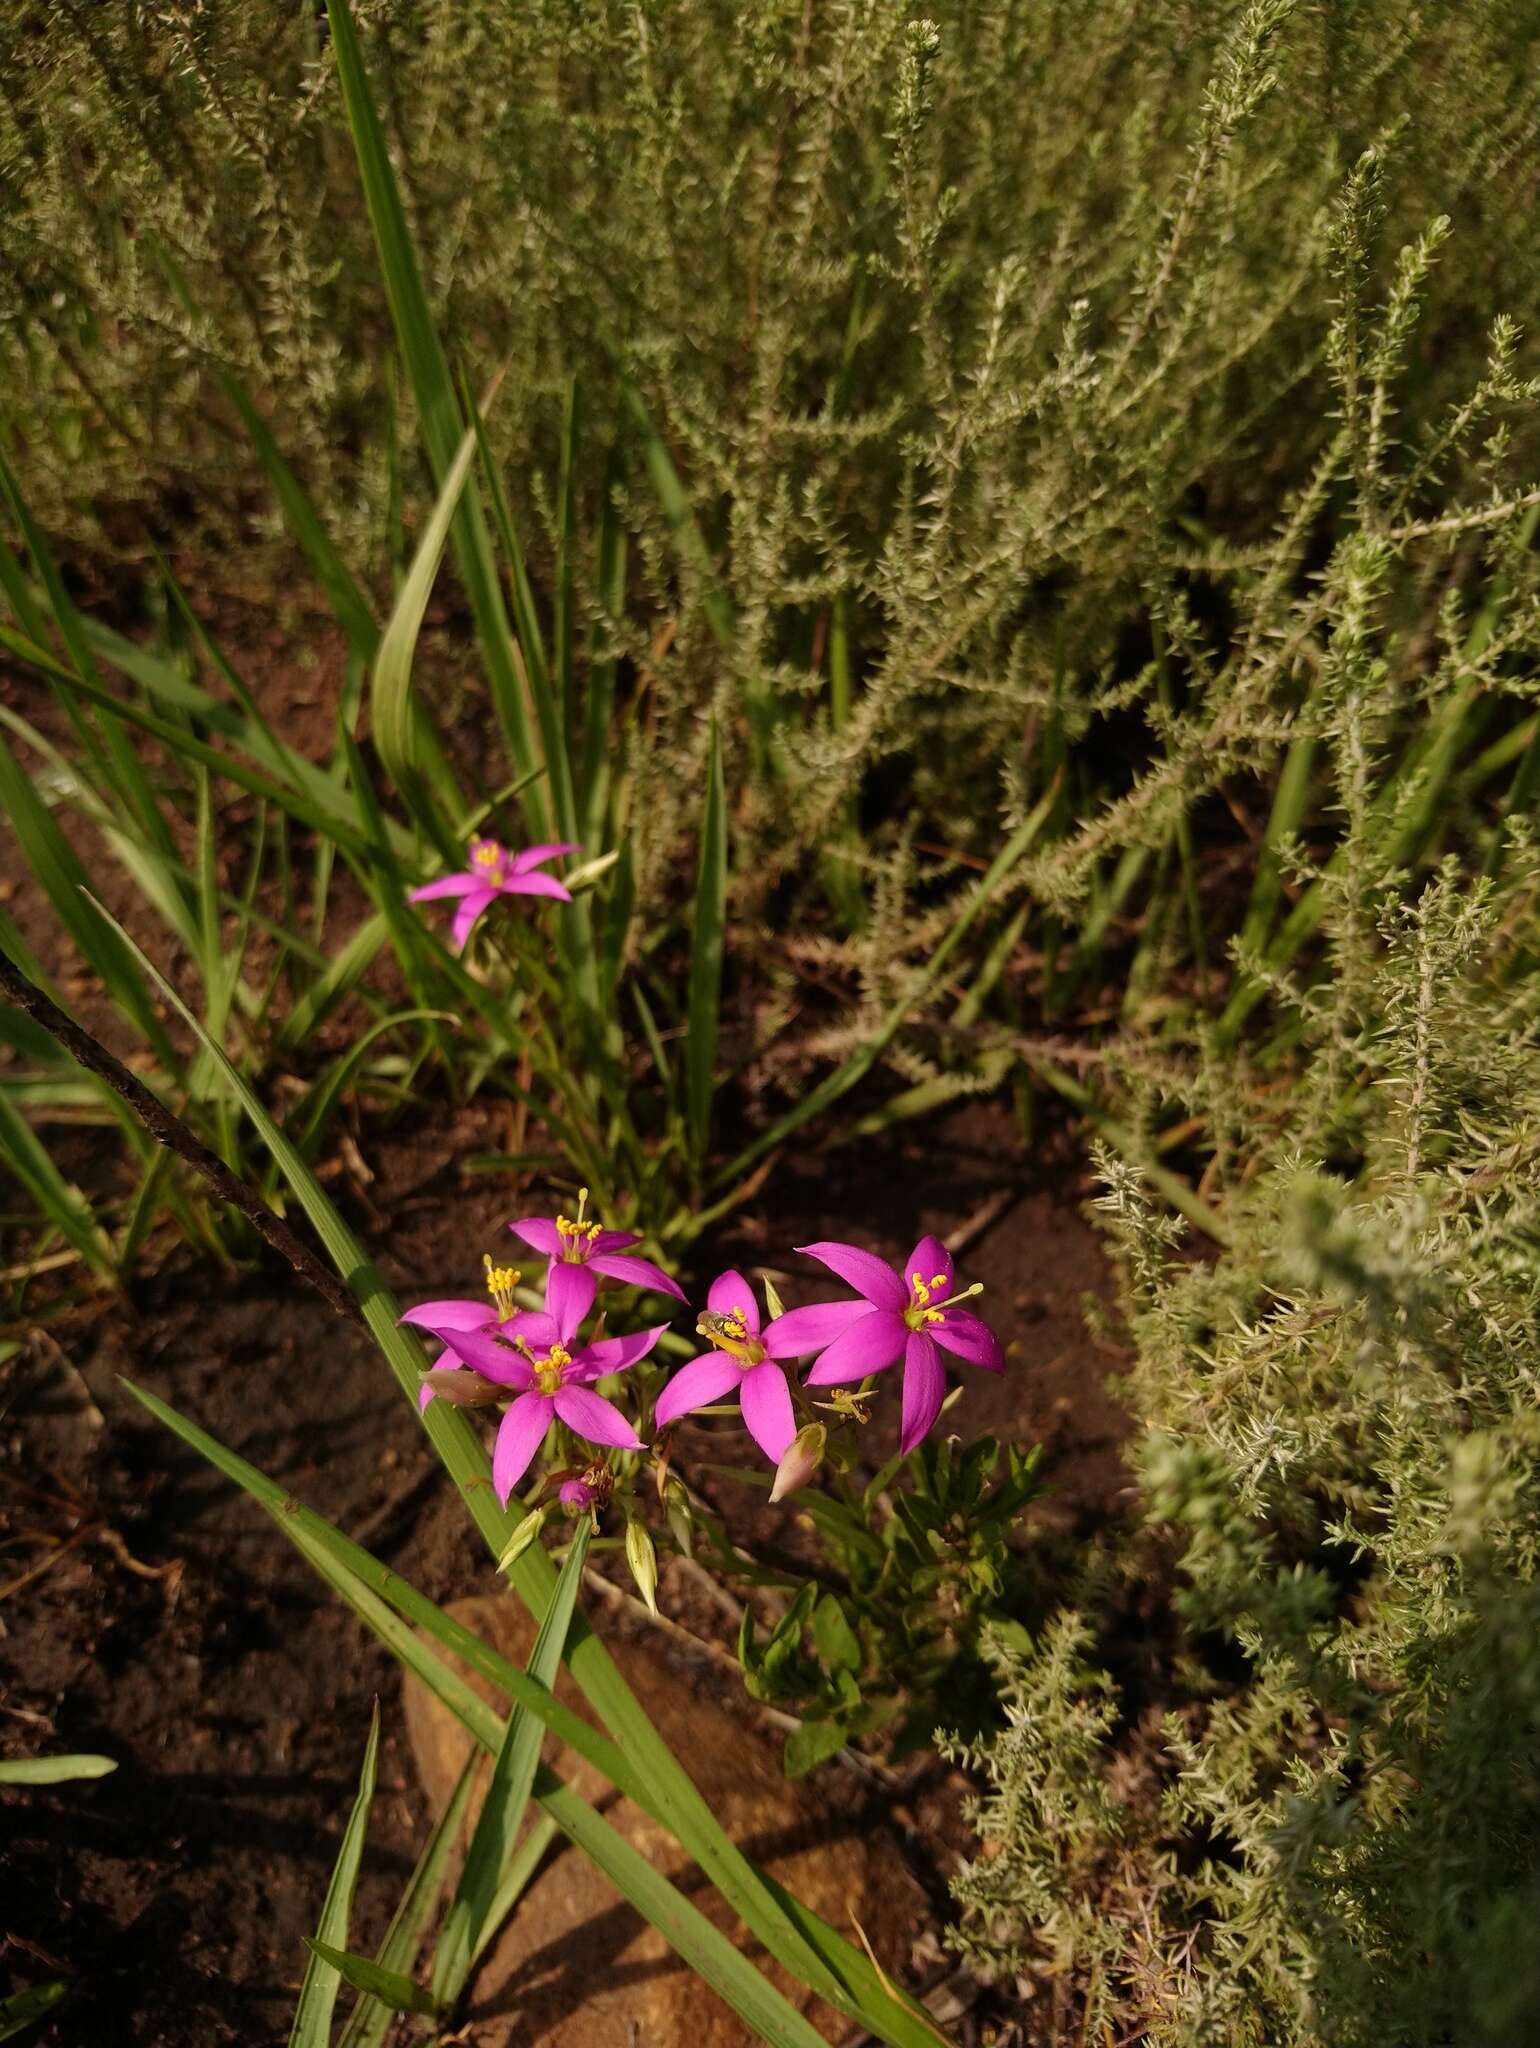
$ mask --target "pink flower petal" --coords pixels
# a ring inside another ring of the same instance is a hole
[[[442,877],[408,891],[408,901],[415,903],[463,896],[485,886],[478,875],[468,872],[459,872]]]
[[[518,1339],[535,1352],[547,1351],[561,1340],[556,1321],[544,1310],[520,1310],[497,1324],[497,1333],[511,1343]]]
[[[590,1443],[628,1449],[641,1449],[641,1443],[630,1423],[614,1405],[589,1389],[569,1382],[552,1397],[556,1412],[565,1424]]]
[[[587,1266],[554,1259],[548,1269],[544,1301],[545,1311],[555,1324],[562,1346],[570,1346],[573,1336],[592,1306],[597,1288],[597,1280]]]
[[[581,845],[576,843],[540,843],[525,848],[513,857],[510,870],[516,874],[522,874],[546,861],[567,853],[582,851]]]
[[[525,1359],[494,1339],[489,1332],[462,1331],[455,1334],[453,1348],[457,1355],[486,1378],[500,1385],[507,1385],[525,1391],[532,1383],[531,1368]]]
[[[587,1255],[592,1256],[625,1250],[641,1241],[640,1233],[606,1229],[600,1229],[590,1242]]]
[[[508,1226],[509,1230],[532,1248],[547,1256],[559,1257],[564,1249],[564,1243],[553,1218],[533,1217],[512,1221]]]
[[[726,1354],[713,1352],[692,1360],[679,1369],[658,1398],[655,1415],[658,1427],[666,1427],[684,1415],[718,1400],[737,1386],[742,1376],[741,1367]]]
[[[998,1337],[978,1316],[959,1308],[949,1308],[942,1311],[943,1322],[929,1326],[929,1333],[933,1340],[970,1364],[994,1372],[1003,1371],[1006,1363],[1003,1347]]]
[[[946,1389],[945,1374],[936,1345],[928,1333],[916,1331],[909,1334],[906,1347],[903,1379],[900,1446],[903,1453],[911,1451],[927,1434],[939,1414]]]
[[[891,1365],[903,1352],[909,1331],[900,1314],[887,1309],[872,1309],[832,1342],[807,1375],[808,1385],[829,1385],[858,1380]]]
[[[452,924],[452,939],[457,950],[463,950],[473,927],[485,910],[495,899],[499,892],[483,885],[466,894],[456,910]]]
[[[667,1328],[667,1323],[626,1336],[599,1340],[590,1344],[574,1355],[574,1364],[583,1382],[589,1382],[627,1368],[649,1354]]]
[[[767,1361],[744,1374],[740,1388],[740,1405],[746,1429],[772,1464],[778,1464],[796,1435],[796,1421],[784,1371],[780,1366]]]
[[[817,1259],[877,1307],[900,1311],[909,1305],[910,1289],[883,1260],[857,1246],[836,1241],[819,1241],[795,1249]]]
[[[678,1284],[657,1265],[647,1259],[624,1254],[590,1252],[587,1264],[593,1270],[623,1283],[666,1293],[682,1301],[686,1298]]]
[[[725,1316],[735,1311],[742,1316],[749,1336],[758,1338],[761,1328],[760,1312],[752,1288],[744,1276],[733,1268],[723,1271],[711,1284],[707,1298],[707,1310],[715,1314]]]
[[[493,1483],[500,1502],[506,1507],[511,1492],[523,1476],[545,1437],[554,1411],[552,1397],[526,1392],[518,1397],[508,1409],[498,1430],[493,1457]]]
[[[940,1302],[954,1291],[955,1268],[952,1256],[943,1243],[933,1235],[928,1235],[919,1241],[903,1269],[903,1278],[907,1286],[918,1272],[932,1292],[933,1299]],[[942,1283],[938,1288],[931,1285],[938,1275]]]
[[[764,1348],[772,1359],[788,1359],[826,1349],[856,1321],[872,1313],[870,1304],[865,1298],[861,1299],[812,1304],[788,1312],[770,1323],[763,1332]]]
[[[562,884],[551,877],[541,873],[513,874],[500,885],[499,893],[510,895],[522,895],[548,897],[567,902],[572,901],[571,892]]]
[[[400,1316],[397,1322],[426,1329],[436,1334],[442,1331],[489,1328],[497,1319],[496,1311],[490,1300],[472,1300],[452,1298],[420,1303]]]

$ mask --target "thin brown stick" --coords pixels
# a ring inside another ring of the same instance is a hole
[[[90,1034],[66,1015],[0,952],[0,994],[42,1026],[84,1069],[97,1076],[129,1105],[151,1136],[202,1175],[216,1195],[244,1216],[263,1239],[342,1316],[361,1322],[361,1311],[345,1286],[267,1205],[126,1067]]]

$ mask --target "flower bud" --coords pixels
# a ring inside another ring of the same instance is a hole
[[[669,1527],[680,1550],[687,1557],[693,1554],[693,1517],[685,1490],[677,1479],[670,1479],[664,1491],[664,1507]]]
[[[526,1514],[515,1530],[499,1559],[499,1569],[506,1572],[530,1546],[538,1536],[545,1520],[547,1510],[543,1507]]]
[[[649,1531],[639,1518],[628,1519],[625,1538],[625,1549],[628,1566],[650,1613],[657,1616],[656,1593],[658,1578],[655,1548]]]
[[[770,1319],[777,1319],[786,1313],[784,1304],[772,1280],[766,1274],[763,1278],[763,1287],[768,1315]]]
[[[770,1495],[771,1502],[777,1502],[807,1483],[815,1474],[824,1457],[827,1438],[826,1426],[812,1422],[799,1431],[778,1465]]]

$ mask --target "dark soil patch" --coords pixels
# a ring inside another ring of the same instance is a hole
[[[5,1368],[2,1455],[7,1577],[47,1566],[0,1602],[6,1664],[0,1739],[9,1754],[85,1748],[117,1757],[118,1773],[98,1783],[6,1796],[0,1815],[6,1963],[18,1984],[66,1969],[77,1987],[46,2040],[173,2047],[282,2040],[354,1786],[374,1697],[384,1706],[381,1780],[353,1933],[359,1946],[378,1939],[427,1822],[402,1746],[395,1672],[248,1502],[138,1410],[116,1381],[124,1373],[162,1395],[356,1535],[441,1601],[489,1586],[489,1568],[370,1341],[269,1267],[221,1286],[212,1270],[183,1260],[148,1283],[134,1309],[111,1303],[37,1338]],[[787,1167],[689,1278],[701,1283],[729,1258],[791,1267],[780,1248],[822,1234],[857,1235],[901,1257],[919,1230],[975,1225],[960,1264],[989,1285],[988,1308],[1007,1341],[1012,1369],[1001,1385],[971,1384],[956,1427],[1045,1441],[1060,1503],[1076,1527],[1107,1516],[1125,1479],[1115,1453],[1120,1420],[1101,1383],[1110,1361],[1085,1335],[1080,1300],[1106,1283],[1075,1185],[1025,1170],[1008,1118],[986,1104],[864,1149]],[[455,1159],[479,1143],[470,1112],[460,1122],[366,1146],[367,1186],[343,1172],[337,1187],[403,1297],[473,1290],[482,1249],[499,1245],[508,1188],[461,1172]],[[933,1838],[945,1815],[928,1799],[923,1818]],[[708,1630],[682,1588],[685,1625]],[[89,1531],[62,1554],[49,1546]]]

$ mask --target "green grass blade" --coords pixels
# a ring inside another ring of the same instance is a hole
[[[357,1795],[336,1860],[316,1938],[326,1949],[345,1951],[352,1905],[375,1787],[379,1737],[379,1708],[376,1700]],[[329,2048],[333,2010],[342,1979],[339,1969],[313,1946],[289,2038],[289,2048]]]
[[[110,691],[69,671],[33,642],[9,628],[0,625],[0,645],[60,686],[64,694],[101,706],[164,743],[177,756],[204,765],[253,794],[273,802],[301,824],[339,846],[360,854],[367,850],[352,821],[351,810],[335,786],[316,770],[314,775],[327,792],[319,800],[311,788],[304,793],[272,778],[236,757],[220,751],[178,725],[138,705],[116,698]]]
[[[426,295],[369,82],[348,0],[325,0],[340,84],[392,317],[432,469],[441,488],[452,468],[464,424]],[[479,499],[473,486],[464,493],[454,521],[456,556],[475,620],[492,690],[518,772],[524,774],[537,765],[522,683],[513,660],[508,622]],[[549,838],[547,806],[539,782],[531,782],[523,799],[534,839]]]
[[[488,1917],[511,1858],[532,1789],[544,1732],[542,1724],[516,1704],[508,1719],[490,1783],[437,1948],[433,1982],[435,1994],[447,2005],[459,1997],[475,1954],[495,1930],[488,1926]],[[528,1675],[547,1689],[554,1689],[576,1601],[592,1527],[586,1516],[579,1521],[529,1660]]]
[[[621,393],[642,438],[644,459],[659,504],[673,533],[681,555],[701,579],[701,607],[714,637],[725,651],[732,651],[738,634],[734,608],[721,582],[718,568],[675,465],[653,421],[641,393],[630,379],[621,377]]]
[[[286,1054],[305,1044],[326,1015],[356,987],[389,939],[389,923],[383,913],[376,913],[365,920],[329,961],[324,971],[303,990],[279,1028],[275,1041],[277,1050]]]
[[[69,1987],[67,1979],[57,1979],[15,1992],[0,2002],[0,2042],[11,2039],[48,2013],[67,1993]]]
[[[488,1910],[471,1959],[474,1967],[514,1910],[560,1830],[548,1815],[543,1814],[529,1827],[510,1860]]]
[[[687,1115],[694,1163],[699,1174],[709,1145],[723,964],[727,869],[727,820],[720,731],[712,720],[706,794],[701,830],[695,898],[688,998],[688,1032],[686,1050]]]
[[[0,1162],[26,1192],[48,1225],[59,1233],[93,1271],[107,1278],[114,1277],[116,1268],[111,1249],[85,1196],[65,1178],[45,1147],[5,1091],[0,1091]]]
[[[22,853],[68,932],[115,1004],[169,1068],[179,1064],[129,949],[114,927],[85,896],[87,874],[46,805],[42,802],[7,742],[0,737],[0,809],[7,814]]]
[[[419,757],[427,719],[410,688],[417,643],[454,517],[477,451],[476,434],[464,434],[400,589],[377,650],[370,683],[370,703],[373,738],[383,764],[415,816],[423,808],[425,793]],[[462,801],[455,806],[457,818],[465,809]]]
[[[758,2038],[776,2048],[828,2048],[824,2038],[743,1956],[738,1948],[576,1793],[542,1765],[536,1779],[536,1796],[564,1833],[608,1877],[623,1897],[652,1923],[689,1966],[724,1999]]]
[[[475,1779],[476,1758],[473,1752],[418,1862],[374,1960],[379,1967],[397,1977],[409,1977],[416,1963],[424,1934],[438,1901],[450,1853],[457,1843]],[[343,2030],[336,2048],[382,2048],[395,2016],[391,2008],[368,1996],[360,1999]]]
[[[101,1778],[118,1769],[116,1760],[98,1754],[73,1754],[0,1762],[0,1785],[42,1785]]]
[[[101,718],[100,729],[106,744],[106,757],[102,754],[90,721],[72,704],[66,706],[79,737],[123,808],[129,813],[148,843],[170,858],[173,849],[170,832],[149,782],[115,716],[108,713]],[[32,519],[8,464],[0,453],[0,487],[9,502],[45,591],[48,612],[78,672],[95,680],[91,655],[81,616],[70,599],[62,577],[39,528]]]
[[[611,777],[612,723],[618,664],[604,648],[604,627],[596,623],[590,646],[582,748],[577,784],[578,838],[587,846],[596,848],[604,843]],[[615,472],[612,464],[601,512],[594,586],[606,616],[619,617],[624,610],[627,572],[627,537],[614,503]]]
[[[435,1999],[406,1975],[385,1969],[374,1959],[336,1948],[314,1937],[305,1937],[306,1946],[313,1957],[336,1972],[341,1979],[370,1999],[382,2004],[388,2012],[408,2012],[431,2017],[438,2015],[439,2007]]]

